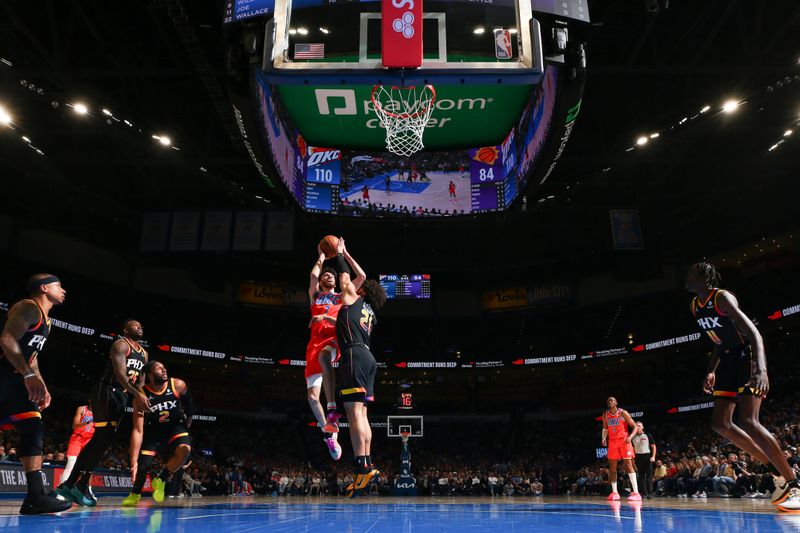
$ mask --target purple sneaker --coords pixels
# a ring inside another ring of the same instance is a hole
[[[324,438],[324,440],[327,446],[330,454],[332,458],[336,461],[340,460],[342,453],[342,449],[335,437]]]

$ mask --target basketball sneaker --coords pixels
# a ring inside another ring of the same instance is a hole
[[[338,441],[334,436],[323,439],[327,446],[330,454],[333,460],[337,461],[341,459],[342,453],[342,449],[338,442]]]
[[[23,515],[43,514],[63,512],[71,508],[74,503],[70,500],[60,499],[54,492],[49,494],[42,494],[34,496],[27,495],[20,508],[19,513]]]
[[[381,472],[374,468],[365,474],[358,474],[355,479],[352,485],[348,487],[349,494],[347,495],[351,498],[355,498],[362,494],[367,488],[372,480]]]
[[[330,411],[327,415],[327,421],[325,425],[322,429],[323,432],[328,433],[339,433],[338,419],[342,416],[334,411]]]
[[[797,480],[795,479],[787,482],[783,476],[773,477],[775,486],[776,487],[771,496],[771,502],[776,505],[785,500],[788,496],[792,487],[793,486],[797,486]]]
[[[165,495],[165,489],[166,483],[162,480],[157,477],[152,480],[151,484],[153,491],[152,496],[153,500],[159,503],[163,502]]]
[[[787,513],[793,513],[797,514],[800,513],[800,488],[795,486],[791,487],[788,495],[783,501],[776,505],[779,511]]]
[[[130,493],[126,498],[124,498],[121,505],[124,507],[129,507],[136,506],[139,502],[141,498],[141,494]]]
[[[633,492],[627,497],[628,501],[635,502],[640,502],[643,500],[642,499],[641,495],[637,492]]]
[[[616,492],[611,492],[607,498],[608,501],[619,501],[620,499],[620,495]]]

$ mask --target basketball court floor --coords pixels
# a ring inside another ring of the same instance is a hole
[[[768,501],[731,499],[690,500],[658,499],[634,505],[623,501],[613,504],[597,498],[546,497],[521,499],[499,498],[391,498],[367,497],[350,501],[339,498],[312,498],[229,497],[168,500],[159,506],[145,499],[138,508],[121,508],[121,498],[103,497],[97,509],[75,508],[59,516],[17,516],[19,500],[0,500],[0,528],[4,531],[24,530],[28,532],[147,532],[243,532],[258,531],[280,532],[322,530],[358,533],[393,532],[539,531],[580,533],[593,531],[614,532],[701,532],[705,531],[800,532],[800,515],[777,514]]]

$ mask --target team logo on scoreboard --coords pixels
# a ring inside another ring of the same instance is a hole
[[[336,149],[324,148],[310,147],[310,155],[307,164],[309,168],[319,165],[323,165],[333,161],[337,161],[341,159],[341,150]]]

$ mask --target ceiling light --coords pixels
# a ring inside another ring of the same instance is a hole
[[[76,114],[81,115],[86,115],[88,112],[88,108],[85,104],[81,103],[77,103],[73,105],[73,109]]]
[[[12,121],[12,118],[4,108],[0,107],[0,124],[5,125],[10,125]]]
[[[473,31],[474,34],[476,35],[480,35],[485,33],[485,28],[481,27],[476,27]]]
[[[153,135],[152,137],[157,140],[164,146],[170,146],[171,144],[171,139],[167,136],[161,135],[163,136]]]
[[[648,137],[644,136],[637,138],[636,144],[641,146],[646,144],[648,141],[649,140]]]
[[[704,113],[710,110],[711,109],[710,106],[706,105],[700,111],[700,113]]]
[[[102,108],[102,113],[107,116],[111,116],[112,114],[110,110],[104,108],[103,110]]]
[[[305,28],[300,28],[296,31],[301,35],[306,35],[308,34],[308,30]]]
[[[794,130],[788,129],[784,132],[783,136],[785,137],[789,137],[788,136],[792,135],[793,131]]]
[[[659,137],[661,135],[658,133],[654,133],[650,135],[650,139],[654,139]]]
[[[319,27],[320,31],[321,32],[327,35],[327,34],[331,33],[329,32],[331,31],[326,28]]]
[[[28,143],[32,142],[31,141],[30,138],[29,138],[26,136],[22,136],[22,139]]]
[[[297,30],[295,29],[290,29],[288,33],[291,35],[295,35],[297,32]]]
[[[736,110],[739,105],[739,102],[735,100],[728,100],[723,104],[722,109],[725,113],[730,113]]]

